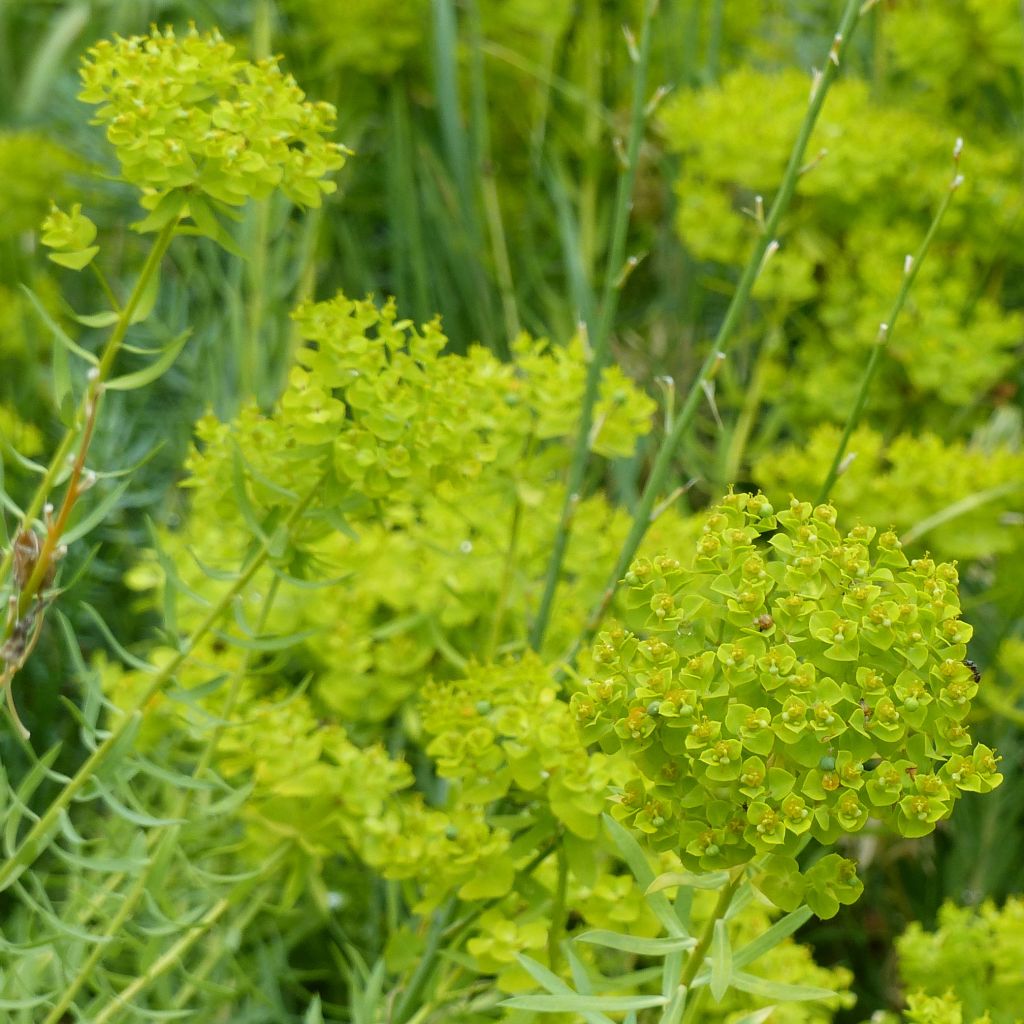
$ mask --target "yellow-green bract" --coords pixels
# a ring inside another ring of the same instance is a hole
[[[618,626],[602,634],[593,654],[598,670],[572,704],[585,739],[630,754],[639,773],[620,795],[615,812],[661,849],[681,848],[686,866],[706,870],[741,864],[762,853],[795,854],[808,834],[826,844],[862,828],[872,816],[906,837],[928,834],[964,791],[987,792],[1001,781],[994,753],[983,745],[973,746],[964,722],[979,684],[964,660],[972,628],[959,618],[956,568],[924,557],[908,563],[895,534],[860,525],[841,535],[835,508],[796,501],[779,514],[763,495],[731,494],[709,514],[691,567],[669,557],[635,561],[626,579],[633,629]]]

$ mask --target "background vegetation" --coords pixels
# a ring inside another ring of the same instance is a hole
[[[644,105],[634,105],[641,0],[256,0],[252,3],[43,0],[0,6],[0,428],[7,543],[43,464],[59,442],[62,352],[51,325],[91,352],[103,332],[73,315],[97,308],[98,281],[47,263],[37,232],[52,203],[81,203],[101,230],[103,274],[123,299],[150,246],[135,230],[139,199],[78,95],[80,58],[97,40],[146,32],[151,22],[219,29],[247,57],[278,55],[309,96],[337,106],[337,139],[353,150],[321,206],[305,210],[279,191],[239,208],[224,238],[184,238],[165,260],[153,316],[133,329],[133,343],[151,351],[189,324],[193,332],[173,367],[148,388],[108,394],[88,464],[129,474],[99,480],[62,570],[63,594],[16,686],[35,754],[9,730],[1,735],[8,854],[103,733],[102,707],[127,707],[147,685],[142,660],[162,667],[236,578],[247,543],[268,539],[316,480],[285,448],[311,452],[337,424],[316,380],[370,370],[360,339],[379,336],[415,355],[376,402],[464,424],[464,439],[422,434],[411,462],[373,421],[337,458],[360,496],[301,534],[236,606],[234,623],[210,634],[136,737],[138,754],[99,776],[43,869],[4,892],[1,992],[13,1020],[40,1020],[80,973],[83,994],[64,1020],[155,1019],[174,1010],[208,1021],[536,1019],[496,1003],[533,985],[514,957],[523,951],[567,972],[557,937],[589,925],[654,935],[657,925],[597,824],[609,775],[581,754],[572,719],[527,651],[555,665],[583,630],[629,528],[663,434],[660,409],[677,407],[714,346],[805,114],[812,65],[822,67],[844,4],[828,1],[662,0],[644,56]],[[987,1010],[996,1024],[1019,1017],[1021,917],[1018,894],[1024,791],[1019,775],[1024,714],[1024,468],[1020,359],[1024,321],[1024,16],[1016,0],[882,0],[863,16],[812,136],[796,190],[740,319],[676,451],[646,552],[689,550],[701,525],[694,516],[729,488],[764,492],[777,507],[819,494],[893,299],[957,172],[964,176],[894,325],[831,494],[845,520],[897,531],[909,555],[956,561],[981,685],[971,717],[975,736],[1000,750],[1006,782],[988,797],[964,799],[932,835],[912,842],[867,831],[847,841],[866,889],[859,901],[775,949],[774,978],[841,988],[843,996],[777,1012],[768,1020],[860,1022],[921,986],[937,999],[954,984],[968,1023]],[[595,414],[592,451],[548,628],[535,626],[572,457],[587,352],[608,309],[612,360]],[[475,750],[451,735],[461,709],[502,708]],[[420,350],[405,320],[426,325],[439,313],[451,358]],[[734,993],[705,1019],[740,1020],[760,1003]],[[417,975],[442,935],[452,950],[439,980]],[[627,234],[619,234],[622,167],[634,175]],[[516,738],[514,766],[487,760],[495,736]],[[151,973],[152,984],[129,1011],[113,994]],[[921,1004],[910,1020],[945,1022],[945,1009]],[[552,833],[572,837],[557,855],[544,845]],[[125,909],[126,931],[100,934]],[[751,937],[768,926],[766,917],[741,924]]]

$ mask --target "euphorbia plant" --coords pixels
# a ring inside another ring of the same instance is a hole
[[[831,990],[747,973],[813,913],[828,918],[860,892],[853,864],[829,848],[877,820],[905,837],[927,834],[965,790],[985,791],[999,782],[995,754],[970,742],[964,722],[976,689],[951,566],[904,559],[895,536],[856,525],[840,534],[834,507],[796,502],[778,512],[762,494],[731,493],[707,519],[692,560],[678,553],[693,524],[662,493],[682,443],[713,385],[802,172],[813,124],[844,58],[860,3],[849,0],[774,203],[759,211],[754,251],[704,366],[668,426],[635,510],[580,494],[592,457],[630,456],[654,405],[607,361],[642,133],[654,4],[645,5],[631,124],[602,302],[583,317],[590,333],[559,348],[521,337],[506,362],[479,348],[448,356],[440,324],[399,320],[396,305],[338,299],[298,307],[296,367],[272,410],[249,403],[231,423],[204,416],[187,467],[192,511],[135,577],[160,592],[165,636],[142,657],[110,644],[127,667],[77,664],[89,686],[78,714],[91,756],[28,825],[22,812],[50,765],[38,761],[4,821],[8,855],[0,881],[24,898],[13,924],[18,965],[0,995],[55,1024],[70,1012],[104,1023],[130,1012],[179,1015],[207,994],[206,1020],[230,1004],[242,969],[219,971],[243,941],[276,966],[313,934],[330,936],[355,1019],[369,1020],[385,998],[388,1020],[492,1019],[500,995],[539,983],[549,994],[515,996],[513,1009],[572,1013],[603,1024],[609,1012],[659,1011],[665,1024],[698,1020],[705,995],[828,1000]],[[307,101],[273,62],[240,62],[219,35],[158,33],[96,46],[85,65],[85,90],[148,214],[136,227],[158,236],[127,303],[99,276],[112,307],[78,319],[112,333],[100,357],[66,339],[64,348],[93,365],[77,417],[23,518],[10,635],[30,641],[51,596],[51,567],[86,479],[85,458],[104,389],[145,385],[170,364],[187,335],[181,335],[143,372],[112,376],[130,326],[149,312],[162,256],[176,234],[199,233],[232,248],[223,220],[247,199],[280,187],[292,200],[316,206],[343,152],[325,137],[332,111]],[[94,265],[96,230],[75,206],[50,216],[44,240],[68,270]],[[611,996],[594,991],[605,973],[653,956],[662,968],[638,970]],[[72,451],[72,474],[59,511],[43,511]],[[675,554],[655,558],[647,534],[658,516]],[[772,926],[754,902],[756,888],[789,914]],[[47,851],[68,868],[48,878],[34,871]],[[112,809],[109,823],[77,805],[96,799]],[[153,953],[152,935],[176,937],[168,952]]]

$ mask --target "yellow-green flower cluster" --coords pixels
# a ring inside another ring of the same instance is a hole
[[[964,659],[972,628],[960,619],[956,567],[924,558],[908,563],[894,534],[859,525],[841,535],[835,508],[794,501],[778,514],[764,495],[731,494],[708,515],[691,569],[670,556],[636,561],[626,577],[626,601],[635,609],[636,629],[617,627],[601,635],[593,653],[597,671],[571,702],[584,739],[627,752],[641,772],[620,793],[613,811],[661,848],[681,847],[685,865],[704,870],[739,864],[763,853],[792,854],[808,834],[827,844],[864,827],[870,815],[906,837],[928,834],[964,791],[986,792],[1001,781],[994,752],[982,745],[974,746],[964,722],[979,684]]]
[[[961,129],[909,108],[879,103],[866,82],[843,79],[831,91],[807,151],[813,165],[800,177],[796,199],[780,230],[781,249],[765,264],[755,288],[770,323],[787,325],[788,340],[800,343],[766,361],[766,388],[793,394],[785,409],[791,422],[845,418],[852,405],[865,361],[900,284],[906,255],[916,250],[953,174],[951,151]],[[887,352],[870,407],[896,416],[911,403],[924,422],[942,424],[948,414],[999,382],[1009,370],[1021,330],[1020,314],[1002,309],[997,277],[1019,259],[1012,247],[1016,170],[1012,149],[997,141],[972,138],[961,163],[966,178],[920,273]],[[680,94],[663,110],[662,125],[669,146],[682,155],[676,225],[684,244],[697,259],[733,269],[746,264],[757,230],[757,196],[770,203],[807,105],[809,78],[795,70],[769,75],[746,66],[727,75],[718,87]]]
[[[93,243],[97,233],[96,225],[88,217],[81,213],[81,204],[74,203],[69,214],[53,205],[42,225],[41,243],[54,251],[49,256],[50,260],[69,269],[76,270],[84,269],[99,251],[99,247]]]
[[[938,924],[934,931],[926,931],[919,922],[914,922],[896,942],[902,986],[908,992],[920,991],[934,998],[951,991],[962,1006],[965,1022],[988,1010],[993,1024],[1014,1024],[1024,1003],[1024,979],[1020,967],[1020,950],[1024,935],[1024,899],[1010,898],[1001,909],[989,900],[976,908],[964,908],[948,902],[940,909]]]
[[[547,805],[554,817],[580,838],[596,839],[608,788],[617,770],[609,757],[599,753],[589,754],[577,735],[570,711],[540,660],[528,657],[499,666],[474,667],[465,677],[451,682],[429,684],[422,689],[420,707],[425,730],[431,738],[426,751],[434,759],[439,776],[460,783],[460,798],[470,804],[487,804],[506,798],[513,789],[518,803]]]
[[[901,535],[940,514],[954,512],[962,502],[968,518],[951,514],[921,535],[921,542],[942,559],[974,559],[1018,551],[1021,547],[1020,528],[1009,524],[1010,518],[1024,513],[1024,496],[1014,483],[1024,477],[1024,454],[1005,445],[988,448],[976,442],[946,441],[931,433],[899,434],[886,443],[879,431],[860,426],[851,437],[847,451],[856,455],[834,484],[831,495],[839,507],[855,509],[861,521],[879,527],[891,526]],[[808,493],[824,478],[838,445],[840,428],[822,425],[800,444],[788,444],[756,460],[753,477],[764,487],[770,499],[778,502],[791,493]]]
[[[315,207],[336,187],[326,176],[343,164],[345,148],[330,140],[336,114],[331,104],[309,102],[292,77],[282,72],[273,58],[254,63],[236,58],[235,49],[216,32],[201,34],[193,27],[179,39],[170,28],[161,31],[154,27],[149,35],[96,43],[82,64],[80,100],[98,105],[95,122],[106,126],[107,138],[116,149],[124,178],[141,189],[145,208],[155,211],[147,226],[157,226],[187,208],[200,228],[214,215],[203,198],[234,207],[253,197],[262,197],[279,188],[296,203]]]
[[[406,761],[392,758],[381,744],[356,745],[342,726],[320,717],[312,701],[305,694],[263,693],[259,678],[242,676],[238,706],[245,717],[223,733],[217,748],[217,769],[230,781],[248,788],[239,814],[246,826],[245,855],[259,861],[283,850],[289,898],[296,898],[311,881],[324,875],[326,863],[338,857],[364,865],[385,878],[413,882],[414,902],[421,908],[432,908],[457,891],[464,899],[486,899],[504,895],[512,884],[513,864],[506,856],[508,833],[487,823],[479,805],[459,804],[450,809],[430,808],[413,788],[414,776]],[[189,729],[201,743],[208,735],[210,714],[224,710],[224,693],[203,700],[198,694],[177,705],[159,696],[148,709],[142,743],[149,748],[172,730]],[[217,642],[202,649],[204,668],[192,669],[182,678],[186,691],[207,682],[210,665],[217,665],[224,675],[239,671],[240,649]],[[103,667],[105,688],[117,704],[130,704],[147,682],[145,672],[125,672],[112,665]],[[208,709],[181,720],[188,705],[201,703]]]
[[[579,347],[549,348],[546,342],[520,339],[513,363],[503,363],[480,346],[463,356],[441,354],[447,340],[436,321],[415,329],[410,321],[398,319],[393,300],[378,308],[371,300],[354,301],[341,296],[329,301],[304,305],[294,314],[305,342],[274,415],[268,418],[249,406],[234,425],[220,424],[210,416],[200,423],[199,438],[205,451],[190,460],[191,483],[224,517],[240,520],[231,465],[243,450],[254,476],[252,500],[260,507],[286,506],[290,499],[282,490],[302,491],[329,467],[337,489],[327,497],[350,493],[348,505],[359,506],[355,496],[401,505],[438,492],[451,499],[493,464],[496,470],[515,469],[538,441],[572,437],[586,370]],[[604,373],[592,449],[602,455],[631,453],[637,436],[647,429],[654,404],[615,368]],[[551,471],[542,453],[533,463],[540,481]]]
[[[287,621],[282,631],[306,630],[319,670],[312,688],[327,709],[347,720],[381,721],[393,712],[428,673],[451,675],[450,650],[488,652],[519,635],[543,575],[564,492],[562,475],[570,457],[587,365],[579,343],[561,346],[520,338],[511,364],[478,347],[461,356],[444,354],[445,338],[436,322],[417,330],[397,317],[395,306],[339,299],[305,306],[296,314],[306,345],[278,406],[269,416],[248,405],[231,424],[207,415],[197,427],[199,447],[188,460],[194,507],[202,512],[190,525],[187,543],[204,563],[226,571],[237,557],[238,539],[251,535],[254,524],[276,522],[302,496],[315,490],[318,518],[303,525],[289,573],[311,581],[345,578],[343,594],[336,599],[294,601],[302,621]],[[628,527],[628,516],[599,496],[580,503],[566,563],[566,580],[549,639],[554,650],[570,643],[603,584],[603,575]],[[624,455],[648,426],[653,404],[618,371],[603,376],[592,445],[599,454]],[[186,563],[180,570],[191,588],[208,589],[197,567]],[[673,536],[679,518],[667,514],[655,526]],[[142,586],[158,582],[149,572],[136,576]]]

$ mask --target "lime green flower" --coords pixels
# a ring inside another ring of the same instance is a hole
[[[593,675],[572,700],[586,741],[627,754],[641,773],[613,801],[613,815],[646,833],[656,850],[682,848],[684,865],[699,871],[732,866],[773,851],[795,854],[808,834],[827,844],[863,828],[871,815],[907,837],[923,835],[948,816],[959,793],[999,785],[998,759],[986,746],[972,749],[964,722],[979,685],[964,660],[971,628],[959,620],[955,568],[926,558],[907,562],[894,536],[858,526],[841,535],[835,509],[796,501],[776,514],[762,495],[731,494],[707,515],[691,570],[672,558],[639,559],[626,576],[627,625],[601,634],[595,649]],[[835,900],[829,894],[818,901],[828,909]]]
[[[69,269],[80,270],[87,266],[99,251],[99,247],[92,244],[97,233],[96,225],[87,217],[81,213],[81,204],[76,203],[72,207],[70,213],[66,213],[53,204],[49,214],[43,222],[41,240],[42,244],[56,251],[49,254],[50,260]]]
[[[142,191],[142,205],[152,212],[141,225],[143,230],[157,229],[178,215],[189,214],[201,231],[215,233],[216,209],[242,205],[251,197],[264,197],[278,187],[297,204],[316,207],[337,186],[326,177],[344,163],[345,148],[329,140],[336,114],[331,104],[308,102],[293,78],[281,71],[275,58],[253,63],[235,58],[235,49],[216,32],[201,34],[193,27],[181,38],[153,27],[149,35],[96,43],[82,63],[80,100],[98,105],[94,123],[106,125],[107,137],[117,152],[124,178]]]

